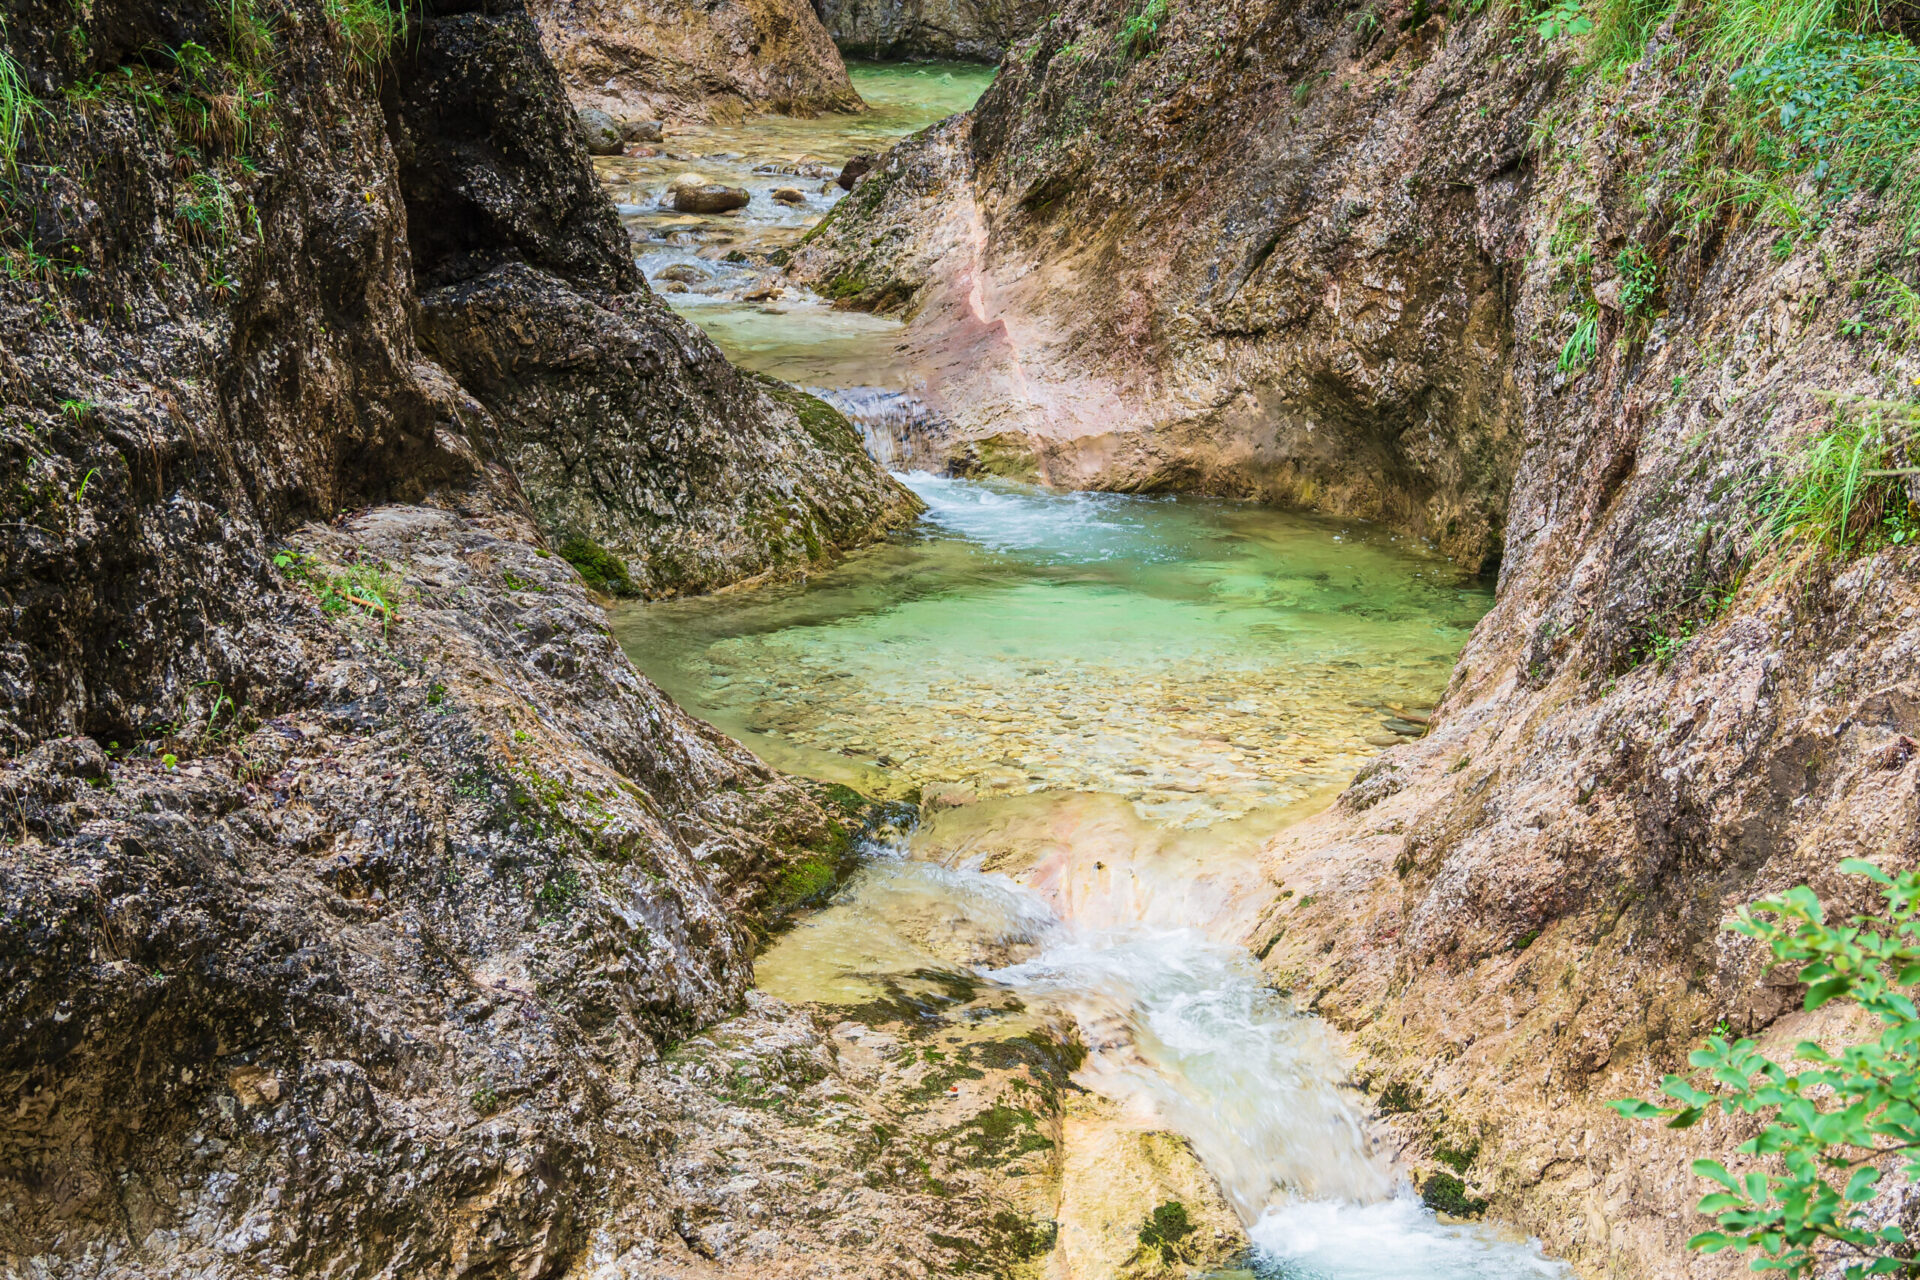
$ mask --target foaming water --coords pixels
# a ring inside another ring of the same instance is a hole
[[[1479,1227],[1441,1224],[1404,1187],[1397,1195],[1370,1203],[1293,1201],[1268,1209],[1249,1232],[1267,1273],[1274,1280],[1539,1280],[1569,1276],[1566,1266],[1542,1256],[1536,1248],[1503,1239]]]
[[[852,1006],[884,996],[911,1001],[917,988],[954,988],[953,975],[965,975],[1009,996],[1028,1019],[1068,1018],[1089,1053],[1074,1080],[1121,1105],[1122,1124],[1184,1135],[1250,1231],[1256,1272],[1269,1280],[1535,1280],[1567,1273],[1532,1247],[1476,1225],[1442,1223],[1416,1201],[1405,1181],[1375,1147],[1354,1091],[1341,1084],[1345,1067],[1320,1022],[1299,1014],[1269,986],[1243,949],[1199,929],[1109,922],[1093,929],[1061,911],[1062,893],[1035,888],[1020,876],[946,864],[893,847],[879,847],[834,904],[780,938],[758,961],[757,985],[782,998]],[[1134,870],[1166,884],[1193,872],[1162,860]],[[968,993],[974,1011],[993,1000]]]
[[[1374,1155],[1358,1114],[1332,1082],[1344,1073],[1319,1024],[1296,1016],[1262,982],[1242,949],[1209,940],[1197,931],[1136,927],[1087,933],[1065,928],[1032,960],[988,972],[1026,997],[1044,999],[1072,1013],[1090,1053],[1081,1082],[1186,1136],[1244,1220],[1253,1221],[1277,1196],[1330,1197],[1367,1201],[1390,1193],[1392,1179]]]

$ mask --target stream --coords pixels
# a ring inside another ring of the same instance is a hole
[[[1245,941],[1275,891],[1257,868],[1262,843],[1330,799],[1381,748],[1419,733],[1471,629],[1492,602],[1488,587],[1415,544],[1361,524],[1217,500],[1053,492],[1016,484],[904,474],[929,509],[920,523],[804,582],[622,608],[614,627],[634,662],[676,699],[782,769],[924,804],[914,832],[877,841],[835,900],[781,935],[758,959],[756,985],[775,997],[829,1008],[959,981],[1014,996],[1031,1015],[1069,1024],[1089,1051],[1074,1080],[1113,1102],[1126,1124],[1184,1135],[1249,1232],[1251,1273],[1272,1280],[1505,1280],[1566,1274],[1530,1244],[1483,1225],[1442,1221],[1426,1210],[1377,1140],[1333,1038],[1270,986]],[[854,65],[854,82],[875,112],[815,120],[770,119],[672,134],[657,155],[597,162],[635,236],[642,270],[736,361],[825,393],[852,408],[912,391],[894,321],[840,311],[757,268],[752,256],[793,243],[841,194],[818,174],[970,104],[992,76],[980,67]],[[657,207],[665,182],[689,170],[753,191],[741,214],[687,217]],[[943,1014],[956,1037],[984,1016],[977,1001],[960,1000]],[[885,420],[868,419],[870,446],[888,462]],[[774,204],[769,193],[787,185],[808,193],[804,206]]]

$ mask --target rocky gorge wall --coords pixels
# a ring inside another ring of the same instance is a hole
[[[815,9],[835,44],[845,53],[858,57],[889,60],[929,58],[998,63],[1009,46],[1032,32],[1046,20],[1050,7],[1036,0],[813,0]]]
[[[574,102],[623,117],[637,115],[663,120],[734,119],[761,111],[806,116],[862,109],[834,43],[807,0],[717,0],[708,4],[683,0],[536,0],[528,6],[538,23],[547,52],[558,67]]]
[[[1648,28],[1604,74],[1570,74],[1582,51],[1504,15],[1289,1],[1251,5],[1168,4],[1157,31],[1127,37],[1130,10],[1075,3],[1009,58],[977,110],[900,145],[862,182],[794,269],[852,305],[903,312],[948,427],[925,461],[1095,487],[1212,489],[1379,519],[1427,538],[1462,567],[1499,564],[1499,599],[1470,642],[1427,737],[1384,753],[1328,812],[1288,832],[1267,851],[1276,900],[1248,942],[1295,997],[1342,1029],[1380,1112],[1422,1178],[1444,1171],[1588,1275],[1648,1278],[1734,1274],[1741,1260],[1687,1254],[1699,1189],[1688,1159],[1728,1153],[1743,1135],[1716,1121],[1682,1133],[1618,1120],[1602,1103],[1649,1093],[1716,1024],[1779,1048],[1846,1028],[1799,1011],[1799,990],[1721,924],[1741,904],[1805,881],[1846,909],[1867,899],[1834,865],[1850,855],[1911,867],[1920,848],[1914,551],[1868,531],[1847,555],[1769,539],[1769,505],[1818,441],[1868,427],[1902,442],[1920,369],[1913,332],[1888,319],[1914,264],[1899,211],[1861,188],[1821,196],[1798,170],[1774,177],[1693,111],[1715,92],[1676,20]],[[1914,493],[1895,484],[1871,508],[1898,520]],[[1877,1211],[1904,1213],[1897,1189]]]
[[[629,1254],[712,1261],[720,1246],[689,1244],[703,1179],[663,1170],[664,1119],[693,1104],[660,1068],[661,1052],[740,1008],[756,930],[831,879],[869,811],[851,794],[807,793],[674,706],[632,668],[568,549],[599,585],[668,592],[805,568],[912,511],[912,500],[864,460],[847,423],[781,385],[746,379],[648,294],[576,136],[559,80],[518,3],[441,4],[401,11],[299,3],[10,5],[2,64],[30,97],[0,214],[0,502],[0,792],[0,1203],[0,1273],[64,1277],[641,1273]],[[804,1016],[761,1012],[800,1048],[779,1070],[814,1083],[841,1069]]]

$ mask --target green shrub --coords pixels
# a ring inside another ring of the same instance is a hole
[[[1906,991],[1920,981],[1920,872],[1891,876],[1870,862],[1846,860],[1838,868],[1881,885],[1883,909],[1831,925],[1817,896],[1805,885],[1742,909],[1727,927],[1766,945],[1776,963],[1792,965],[1808,988],[1803,1005],[1809,1012],[1844,998],[1877,1021],[1881,1032],[1873,1040],[1832,1051],[1810,1040],[1797,1043],[1792,1060],[1809,1068],[1795,1071],[1761,1055],[1755,1041],[1715,1034],[1688,1058],[1695,1076],[1667,1075],[1661,1090],[1677,1106],[1632,1099],[1608,1104],[1628,1119],[1664,1119],[1671,1128],[1689,1128],[1711,1110],[1763,1119],[1759,1133],[1736,1149],[1749,1158],[1737,1175],[1718,1160],[1696,1160],[1692,1170],[1718,1188],[1698,1202],[1699,1212],[1714,1216],[1719,1228],[1694,1235],[1688,1247],[1710,1253],[1731,1249],[1754,1254],[1749,1268],[1800,1277],[1828,1274],[1843,1263],[1846,1280],[1913,1272],[1909,1246],[1899,1226],[1874,1227],[1865,1210],[1889,1165],[1909,1182],[1920,1179],[1920,1014]]]
[[[372,73],[387,58],[393,47],[403,39],[407,30],[407,15],[403,9],[396,9],[386,0],[324,0],[324,9],[329,22],[345,44],[350,65],[362,73]]]
[[[43,109],[34,95],[19,62],[7,51],[0,49],[0,167],[11,173],[15,167],[18,152],[34,116]]]
[[[1622,310],[1629,318],[1642,316],[1651,312],[1651,305],[1658,288],[1658,266],[1645,246],[1633,243],[1619,252],[1615,259],[1621,285],[1620,296]]]
[[[1597,305],[1588,302],[1584,307],[1573,331],[1563,345],[1556,365],[1562,373],[1573,373],[1582,370],[1592,362],[1598,350],[1599,311]]]
[[[1912,156],[1920,140],[1920,52],[1903,37],[1885,34],[1865,35],[1847,31],[1821,31],[1773,49],[1765,57],[1733,73],[1731,83],[1741,95],[1767,110],[1788,144],[1773,160],[1784,171],[1809,174],[1831,200],[1861,189],[1911,200],[1920,181]]]
[[[1170,0],[1148,0],[1124,21],[1117,35],[1117,44],[1127,60],[1137,59],[1157,50],[1161,42],[1163,30],[1171,18]]]

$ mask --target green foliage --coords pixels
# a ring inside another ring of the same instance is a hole
[[[1807,174],[1831,201],[1864,189],[1879,195],[1893,190],[1909,200],[1920,192],[1920,174],[1912,158],[1920,141],[1920,52],[1898,35],[1863,35],[1848,31],[1822,31],[1782,45],[1731,75],[1731,84],[1742,96],[1769,111],[1788,145],[1772,160],[1782,171]],[[1811,6],[1789,6],[1783,12],[1791,15]]]
[[[560,554],[578,571],[585,582],[592,589],[617,596],[628,596],[637,594],[626,563],[598,543],[582,535],[576,534],[567,539],[560,548]]]
[[[1913,521],[1904,481],[1907,468],[1898,465],[1920,413],[1915,406],[1890,402],[1860,400],[1836,405],[1833,426],[1813,438],[1788,463],[1784,474],[1762,493],[1756,504],[1761,523],[1756,554],[1805,546],[1840,560],[1870,550],[1884,541],[1904,543],[1911,537]]]
[[[1671,632],[1656,632],[1649,637],[1647,650],[1648,654],[1663,672],[1694,637],[1698,623],[1689,619]]]
[[[1563,345],[1556,364],[1562,373],[1574,373],[1586,368],[1593,360],[1598,350],[1599,311],[1596,304],[1590,302],[1585,305],[1573,331]]]
[[[229,149],[250,147],[258,132],[270,126],[278,92],[264,60],[263,47],[270,49],[270,37],[249,25],[245,42],[233,42],[224,55],[190,40],[170,52],[180,91],[160,96],[160,103],[178,130],[200,145]],[[134,88],[152,88],[136,81]]]
[[[1619,272],[1621,308],[1628,317],[1639,317],[1650,313],[1652,301],[1658,289],[1658,266],[1645,246],[1640,244],[1632,244],[1621,250],[1614,262]]]
[[[1795,1071],[1762,1055],[1751,1038],[1732,1042],[1718,1032],[1688,1058],[1696,1074],[1666,1076],[1661,1091],[1677,1106],[1634,1099],[1609,1104],[1628,1119],[1664,1119],[1671,1128],[1688,1128],[1711,1110],[1761,1118],[1765,1127],[1736,1151],[1750,1158],[1738,1174],[1715,1160],[1696,1160],[1692,1170],[1718,1188],[1697,1205],[1719,1228],[1693,1236],[1689,1247],[1711,1253],[1731,1249],[1754,1254],[1750,1268],[1807,1278],[1843,1264],[1846,1280],[1913,1272],[1905,1236],[1898,1226],[1873,1227],[1864,1210],[1889,1166],[1910,1182],[1920,1177],[1920,1014],[1905,989],[1920,981],[1920,872],[1890,875],[1871,863],[1848,859],[1839,869],[1879,884],[1885,908],[1832,925],[1819,898],[1805,885],[1742,909],[1728,927],[1765,944],[1777,964],[1796,966],[1809,1012],[1845,998],[1876,1021],[1881,1031],[1873,1040],[1832,1050],[1810,1040],[1797,1043],[1792,1060],[1808,1067]]]
[[[1837,31],[1857,30],[1879,18],[1879,0],[1710,0],[1701,18],[1705,47],[1719,66],[1739,67],[1773,51],[1783,51]]]
[[[203,239],[211,239],[223,245],[228,242],[240,224],[239,206],[221,174],[205,170],[190,174],[187,180],[188,195],[175,206],[175,218],[192,237]]]
[[[1115,39],[1125,59],[1130,61],[1146,56],[1159,48],[1163,30],[1170,21],[1171,13],[1170,0],[1148,0],[1123,22]]]
[[[336,574],[312,558],[297,552],[284,551],[274,555],[274,563],[292,580],[302,583],[316,598],[323,612],[333,618],[361,612],[381,614],[383,625],[393,622],[401,583],[385,566],[368,562],[347,565]]]
[[[1170,1263],[1186,1260],[1190,1246],[1188,1239],[1197,1229],[1184,1205],[1178,1201],[1168,1201],[1157,1206],[1144,1220],[1138,1231],[1137,1238],[1142,1248],[1157,1250],[1163,1262]]]
[[[1920,340],[1920,292],[1892,274],[1884,274],[1875,282],[1878,286],[1878,306],[1885,323],[1884,337],[1889,344],[1903,350]]]
[[[1549,41],[1585,35],[1592,29],[1593,23],[1585,13],[1581,0],[1547,0],[1534,14],[1533,21],[1537,33],[1542,40]]]
[[[20,63],[6,50],[0,48],[0,167],[11,173],[15,169],[18,151],[35,116],[44,110],[32,92]]]
[[[387,57],[394,46],[404,38],[407,30],[407,15],[404,9],[396,9],[386,0],[324,0],[324,8],[329,24],[345,43],[350,65],[363,74],[372,74]]]

